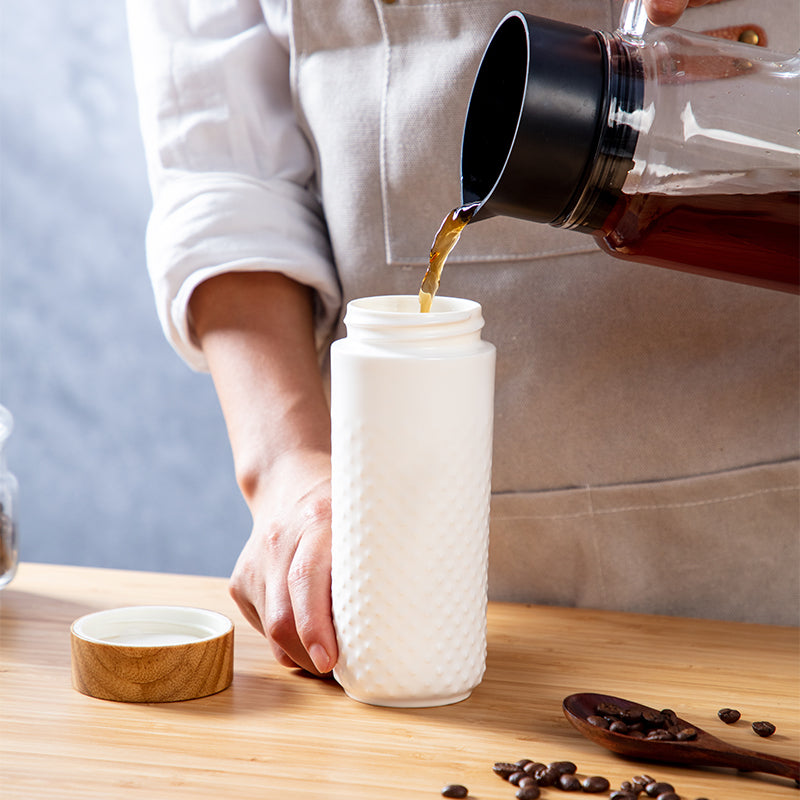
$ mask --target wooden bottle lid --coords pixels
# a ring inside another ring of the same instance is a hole
[[[178,606],[132,606],[97,612],[76,619],[71,626],[71,658],[73,687],[81,693],[103,699],[130,702],[169,702],[201,697],[221,691],[230,685],[233,675],[233,622],[220,613],[203,609]]]

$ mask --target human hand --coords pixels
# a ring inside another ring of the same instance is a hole
[[[649,20],[655,25],[666,26],[674,24],[680,17],[687,7],[694,7],[704,5],[711,0],[644,0],[644,4],[646,8]]]
[[[233,571],[230,586],[231,594],[247,620],[268,639],[277,661],[285,667],[300,667],[319,676],[331,671],[337,660],[337,647],[331,609],[331,565],[330,542],[331,513],[330,456],[326,453],[287,457],[279,470],[272,471],[281,477],[269,483],[264,492],[250,501],[254,527]]]

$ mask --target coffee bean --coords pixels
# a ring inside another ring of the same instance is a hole
[[[548,766],[536,770],[533,775],[540,787],[546,787],[553,786],[557,781],[561,774],[557,770],[553,770]]]
[[[579,779],[574,774],[568,773],[560,774],[556,787],[564,791],[580,791],[582,787]]]
[[[607,791],[611,785],[605,777],[599,776],[591,776],[586,778],[585,778],[582,784],[583,791],[586,793],[598,793]]]
[[[645,738],[648,740],[659,741],[665,741],[674,740],[674,735],[667,730],[663,729],[655,729],[648,732]]]
[[[624,722],[620,720],[616,720],[607,727],[611,732],[623,734],[629,734],[629,726]]]
[[[678,730],[675,734],[675,739],[679,741],[688,741],[697,738],[697,732],[695,728],[691,727],[686,727]]]
[[[637,800],[637,794],[632,792],[622,791],[615,791],[610,795],[609,800]]]
[[[629,724],[637,722],[643,719],[643,713],[644,709],[636,706],[622,709],[619,715],[618,715],[621,720]]]
[[[537,769],[545,769],[546,765],[540,762],[535,762],[531,761],[523,766],[523,771],[529,774],[529,775],[533,775]]]
[[[533,785],[519,788],[515,795],[518,800],[537,800],[540,796],[540,791],[538,785]]]
[[[639,791],[644,791],[645,787],[650,784],[655,782],[654,778],[646,774],[643,774],[638,776],[634,776],[632,780],[634,787],[638,787]]]
[[[530,759],[523,758],[519,760],[515,763],[517,767],[524,770],[526,766],[534,762]]]
[[[678,719],[676,713],[671,709],[662,709],[661,712],[664,718],[667,725],[673,725],[677,723]]]
[[[674,792],[665,792],[657,796],[656,800],[680,800],[680,797]]]
[[[493,771],[500,777],[506,780],[513,774],[519,770],[519,768],[516,764],[507,762],[496,762],[493,766]]]
[[[615,717],[619,716],[622,710],[620,707],[615,704],[606,702],[602,702],[597,705],[595,710],[597,714],[602,716],[609,715]]]
[[[658,798],[661,794],[675,791],[673,786],[666,782],[660,782],[654,781],[646,786],[645,789],[646,794],[650,797]]]
[[[717,712],[720,720],[727,724],[732,724],[736,722],[740,719],[741,715],[738,710],[730,708],[723,708]]]
[[[605,717],[597,715],[591,715],[587,717],[587,722],[597,727],[605,729],[609,728],[609,723]]]
[[[767,721],[758,721],[752,723],[752,729],[759,737],[768,737],[775,733],[776,727],[771,723]]]
[[[654,727],[663,727],[666,721],[664,714],[654,709],[646,709],[642,711],[641,717],[644,722]]]
[[[524,778],[527,774],[522,770],[516,769],[518,770],[513,773],[507,778],[508,782],[514,785],[519,785],[520,780]]]
[[[556,761],[548,764],[549,769],[556,771],[560,774],[575,774],[577,771],[577,766],[574,762],[568,761]]]
[[[519,788],[524,788],[527,786],[538,786],[536,779],[529,775],[527,775],[521,779],[518,784],[517,784]]]
[[[448,798],[466,798],[468,795],[468,790],[465,786],[458,784],[451,784],[444,787],[441,791],[441,796]]]

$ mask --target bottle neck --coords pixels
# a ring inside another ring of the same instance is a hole
[[[446,347],[468,345],[480,340],[484,323],[481,307],[477,302],[465,299],[438,296],[434,298],[431,311],[423,313],[420,309],[418,295],[391,295],[356,299],[349,302],[344,322],[347,329],[347,340],[382,347]]]
[[[590,233],[600,230],[619,200],[627,175],[634,165],[634,154],[639,134],[639,127],[644,95],[644,70],[639,46],[624,40],[616,34],[595,32],[605,53],[604,63],[606,83],[604,108],[598,133],[595,157],[590,161],[585,179],[577,189],[571,203],[566,206],[563,213],[550,223],[555,226],[580,230]]]

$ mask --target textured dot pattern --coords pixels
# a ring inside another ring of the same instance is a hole
[[[393,413],[376,413],[387,403],[369,403],[369,385],[349,413],[333,413],[333,607],[339,647],[336,677],[350,697],[378,705],[429,706],[455,702],[466,697],[482,678],[485,662],[488,537],[492,429],[491,398],[486,391],[464,395],[467,388],[457,376],[439,376],[461,399],[459,407],[446,403],[432,425],[423,399],[412,397],[394,405]],[[423,384],[436,395],[437,384],[428,380]]]

